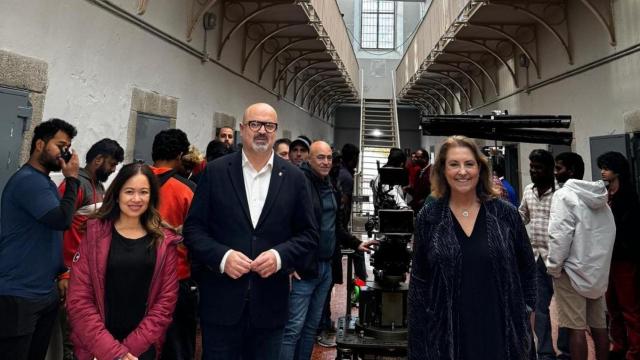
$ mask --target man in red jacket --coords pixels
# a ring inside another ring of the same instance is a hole
[[[180,231],[186,218],[195,190],[195,183],[179,175],[182,169],[182,156],[188,153],[190,144],[186,134],[180,129],[169,129],[162,131],[155,136],[152,148],[152,158],[154,163],[151,168],[158,178],[160,185],[160,192],[158,210],[163,221]],[[193,359],[195,355],[195,337],[197,321],[196,317],[197,305],[197,287],[191,279],[191,267],[186,248],[183,244],[179,244],[177,270],[180,284],[178,298],[172,322],[167,332],[163,350],[161,355],[163,359],[179,360],[184,359]]]
[[[124,149],[114,140],[105,138],[92,145],[86,155],[86,166],[79,170],[78,179],[80,183],[75,204],[75,211],[72,222],[72,226],[63,233],[63,252],[64,264],[68,271],[59,276],[58,287],[61,298],[65,299],[68,286],[70,270],[74,257],[78,250],[84,227],[89,215],[97,210],[101,206],[105,191],[103,184],[115,170],[117,166],[124,158]],[[69,339],[70,331],[66,317],[66,312],[63,308],[60,312],[63,338],[63,359],[68,360],[73,360],[73,347]],[[65,193],[67,183],[63,180],[58,189],[61,196]]]

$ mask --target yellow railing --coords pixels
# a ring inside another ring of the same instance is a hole
[[[317,14],[339,57],[344,65],[345,69],[351,80],[354,89],[358,92],[359,78],[359,66],[350,40],[348,34],[346,25],[343,19],[336,0],[310,0],[311,5]]]
[[[466,0],[433,0],[418,29],[396,70],[396,90],[399,94],[412,77],[417,72],[424,61],[453,24],[456,23],[466,7],[478,1]]]

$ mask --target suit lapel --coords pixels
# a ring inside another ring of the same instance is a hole
[[[244,179],[242,167],[242,154],[240,150],[236,154],[231,157],[228,163],[228,174],[239,204],[241,204],[242,209],[248,222],[251,227],[253,227],[250,214],[244,182]]]
[[[283,166],[279,162],[280,159],[276,155],[274,158],[274,165],[271,173],[270,182],[266,199],[256,228],[260,227],[269,213],[278,197],[279,192],[285,176],[286,176],[286,172]]]

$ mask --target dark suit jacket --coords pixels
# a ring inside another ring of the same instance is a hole
[[[336,212],[335,225],[335,241],[334,252],[331,259],[332,263],[332,282],[335,284],[342,284],[342,278],[343,274],[342,267],[342,259],[341,248],[348,248],[356,250],[362,242],[348,232],[346,224],[344,224],[344,209],[339,205],[342,197],[341,192],[335,187],[331,185],[333,193],[338,209]],[[307,163],[303,163],[300,168],[305,174],[310,191],[312,201],[311,202],[317,224],[321,227],[322,223],[322,212],[321,189],[322,180],[314,174]],[[304,261],[307,266],[296,270],[299,276],[305,280],[315,279],[318,275],[317,266],[317,252],[311,252]]]
[[[315,251],[318,241],[318,229],[311,204],[311,199],[304,175],[298,168],[275,156],[268,193],[259,221],[255,229],[252,224],[246,196],[242,167],[242,152],[237,152],[212,161],[208,164],[197,188],[184,228],[185,243],[195,261],[205,265],[200,282],[200,316],[202,322],[220,325],[234,325],[240,320],[244,307],[248,304],[253,327],[264,328],[283,327],[288,317],[289,278],[286,270],[297,267],[308,252]],[[221,260],[228,250],[240,251],[252,259],[268,249],[278,250],[282,263],[281,270],[266,279],[261,278],[257,273],[251,272],[235,280],[219,271]]]

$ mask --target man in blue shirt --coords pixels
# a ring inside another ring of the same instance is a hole
[[[35,128],[28,162],[11,177],[4,188],[1,200],[0,239],[0,320],[0,353],[2,357],[13,359],[45,359],[53,325],[58,312],[60,299],[56,286],[57,275],[64,271],[62,256],[62,232],[71,225],[79,183],[78,178],[79,163],[77,154],[69,154],[70,141],[77,134],[75,127],[59,119],[52,119],[42,123]],[[48,175],[52,171],[62,171],[67,185],[64,195],[61,200],[56,186]]]

